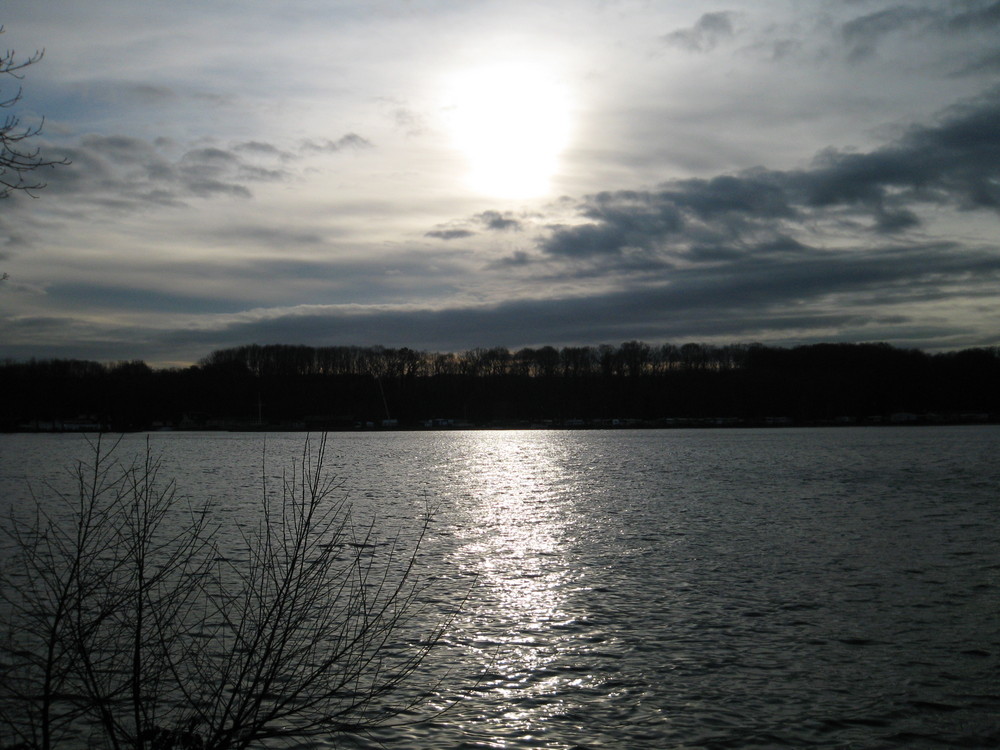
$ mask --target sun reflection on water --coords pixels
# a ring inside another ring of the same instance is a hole
[[[491,734],[526,738],[556,716],[565,721],[572,708],[561,696],[598,682],[596,675],[588,673],[582,652],[595,640],[585,605],[586,582],[583,569],[574,559],[578,531],[576,505],[582,497],[582,473],[568,462],[558,438],[550,433],[479,433],[470,445],[456,488],[470,514],[456,558],[460,565],[476,565],[480,587],[460,626],[488,663],[482,686],[492,701],[496,712],[484,719]]]

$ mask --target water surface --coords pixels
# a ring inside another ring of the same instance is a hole
[[[434,515],[419,555],[420,574],[431,583],[431,613],[445,614],[470,595],[415,685],[434,692],[433,705],[457,704],[434,721],[340,742],[344,746],[531,748],[990,747],[1000,742],[1000,429],[994,427],[877,428],[570,432],[547,431],[330,434],[328,469],[340,477],[358,519],[376,517],[379,528],[412,541],[428,507]],[[157,432],[147,438],[184,498],[214,497],[236,509],[301,454],[303,436]],[[86,445],[78,435],[0,435],[0,490],[8,501],[21,502],[28,479],[37,490],[74,457],[86,457]],[[139,453],[147,436],[128,435],[118,450]]]

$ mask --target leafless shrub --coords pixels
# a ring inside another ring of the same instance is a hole
[[[263,471],[259,514],[234,531],[214,521],[213,504],[183,505],[176,500],[173,483],[159,481],[160,466],[147,449],[144,459],[125,466],[115,461],[115,445],[93,444],[93,461],[76,467],[74,495],[60,495],[57,506],[36,501],[31,515],[12,509],[0,582],[4,619],[0,647],[0,745],[50,749],[69,745],[120,748],[248,748],[271,738],[301,738],[321,733],[365,732],[413,709],[427,695],[406,683],[437,641],[446,623],[423,608],[414,566],[422,530],[405,552],[399,539],[378,539],[374,523],[358,527],[338,485],[323,472],[326,438],[304,445],[301,463],[282,479],[279,493],[270,491]]]

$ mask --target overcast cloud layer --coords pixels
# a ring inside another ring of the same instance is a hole
[[[935,351],[1000,343],[1000,1],[676,2],[489,2],[114,2],[58,3],[41,1],[3,4],[4,45],[24,55],[45,47],[44,60],[27,70],[17,114],[30,124],[44,116],[43,154],[72,163],[43,173],[47,185],[36,200],[19,193],[0,206],[0,357],[141,358],[158,365],[187,364],[220,347],[249,343],[372,344],[455,351],[477,346],[578,345],[629,340],[735,342],[883,341]],[[467,177],[493,155],[513,165],[553,162],[547,189],[524,195]],[[456,135],[456,116],[474,98],[502,127]],[[551,87],[533,98],[528,81],[510,91],[496,70],[527,70]],[[472,88],[455,89],[452,82],[472,75]],[[565,114],[565,134],[550,125]]]

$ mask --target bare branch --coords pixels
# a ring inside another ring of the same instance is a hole
[[[65,159],[47,159],[42,156],[39,148],[27,146],[25,142],[41,135],[44,119],[36,125],[25,125],[17,114],[8,114],[0,124],[0,198],[8,197],[13,191],[21,191],[33,197],[35,192],[45,187],[45,182],[30,179],[29,175],[42,168],[49,168],[70,163]],[[44,50],[38,50],[26,57],[19,58],[14,50],[8,50],[0,56],[0,73],[18,81],[24,78],[24,69],[40,61],[44,55]],[[13,93],[4,94],[0,88],[0,109],[11,109],[21,101],[23,91],[19,83]],[[5,30],[0,25],[0,35]]]
[[[53,748],[82,727],[101,736],[109,747],[239,749],[273,738],[302,739],[321,733],[361,732],[381,726],[416,707],[428,693],[404,690],[451,621],[422,603],[425,585],[415,578],[415,563],[430,517],[406,545],[401,536],[381,538],[374,521],[358,526],[339,483],[324,472],[326,437],[304,444],[302,455],[276,488],[268,487],[263,470],[258,518],[250,531],[225,529],[213,523],[212,503],[185,507],[176,502],[173,483],[159,481],[160,465],[148,449],[140,460],[120,465],[100,440],[93,443],[93,460],[76,468],[77,496],[60,496],[56,507],[37,501],[33,516],[13,512],[4,532],[15,553],[12,564],[0,566],[0,593],[7,619],[0,631],[0,744],[11,738],[32,748]]]

